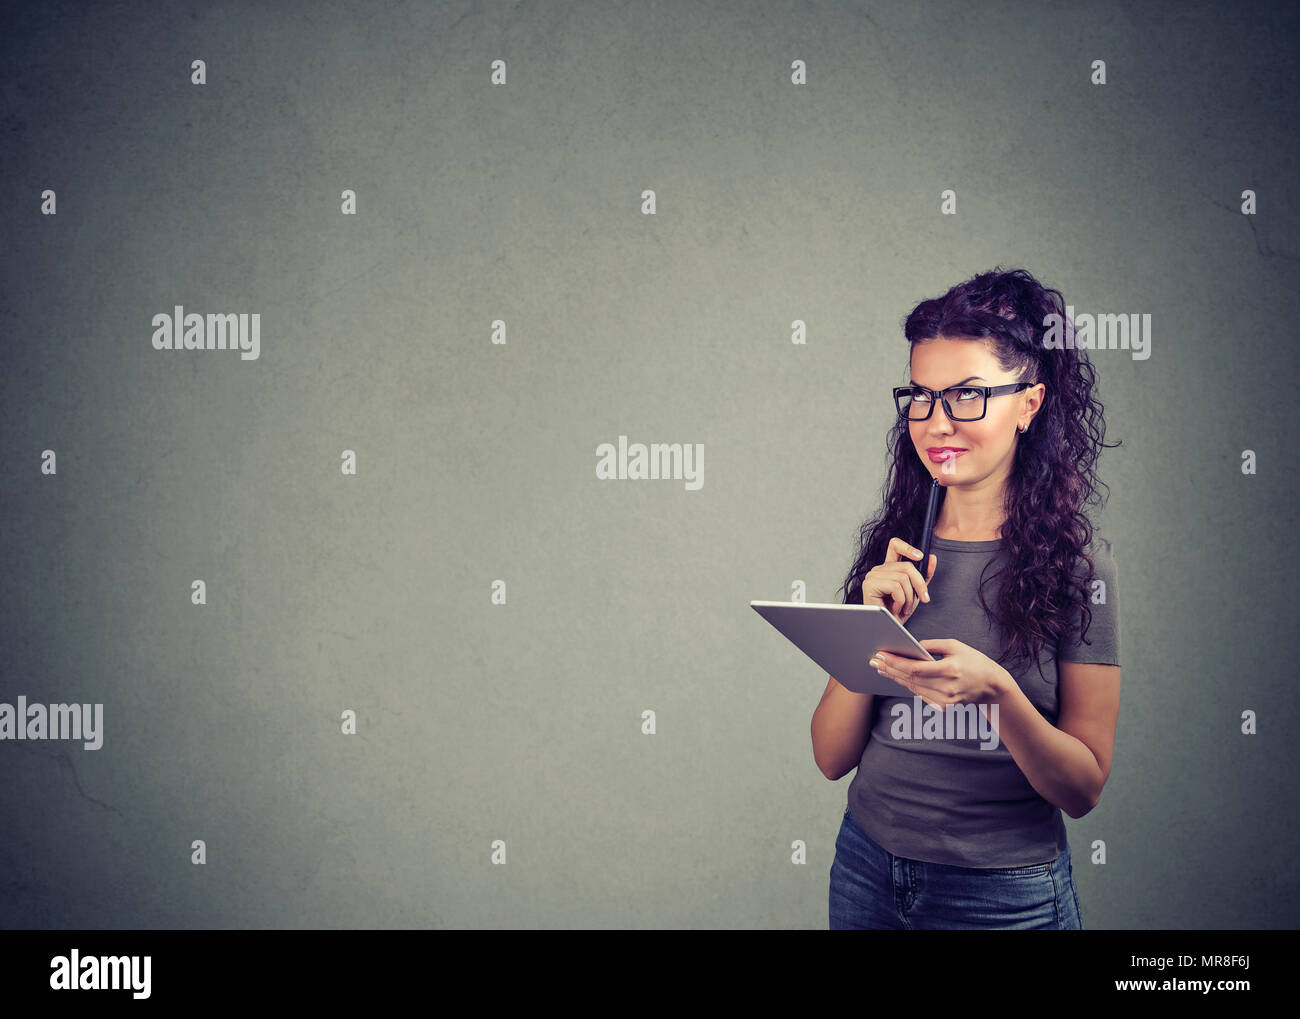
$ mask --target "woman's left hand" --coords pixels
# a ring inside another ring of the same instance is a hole
[[[925,650],[943,655],[940,659],[932,662],[906,658],[878,650],[872,658],[881,664],[875,666],[880,674],[894,680],[927,703],[941,709],[953,704],[998,702],[1007,688],[1005,684],[1014,681],[1003,667],[973,647],[954,639],[931,639],[918,641]]]

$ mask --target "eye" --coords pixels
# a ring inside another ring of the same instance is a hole
[[[915,387],[910,390],[910,399],[914,402],[918,402],[925,403],[930,402],[930,394],[926,391]]]
[[[983,397],[982,389],[964,388],[956,390],[958,402],[965,402]]]

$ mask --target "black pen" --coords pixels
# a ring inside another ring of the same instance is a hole
[[[928,567],[933,527],[938,505],[940,486],[938,478],[933,476],[920,545],[917,546],[922,554],[918,568],[923,580],[926,579]]]

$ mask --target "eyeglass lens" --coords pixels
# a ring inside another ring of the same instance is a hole
[[[945,392],[947,405],[952,409],[952,417],[956,420],[971,420],[980,418],[984,414],[986,398],[983,389],[978,389],[958,387]],[[923,390],[914,388],[899,397],[898,402],[900,413],[905,413],[910,420],[922,420],[930,415],[932,396]]]

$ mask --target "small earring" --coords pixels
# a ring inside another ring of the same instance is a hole
[[[1026,432],[1027,428],[1027,424],[1023,424],[1018,427],[1018,431],[1022,434]]]

